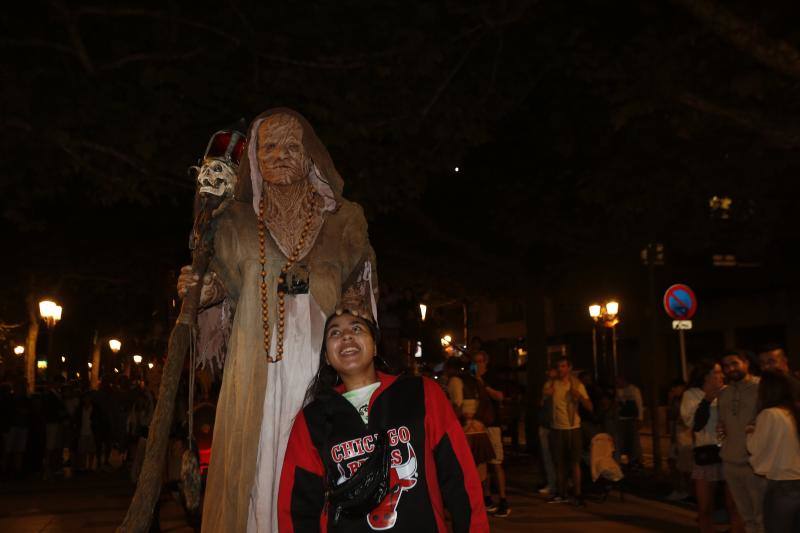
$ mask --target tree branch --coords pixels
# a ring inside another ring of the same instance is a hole
[[[743,20],[714,0],[672,0],[682,6],[715,33],[755,59],[762,64],[793,78],[800,78],[800,53],[797,48],[785,41],[772,39],[757,25]]]
[[[479,34],[471,43],[464,52],[459,60],[450,71],[443,81],[437,88],[429,102],[423,109],[420,117],[425,118],[458,73],[462,68],[474,47],[481,38],[483,34]]]
[[[730,108],[712,102],[690,93],[685,93],[678,99],[686,106],[701,112],[719,117],[763,136],[781,148],[794,149],[800,147],[800,132],[772,124],[757,114]]]
[[[64,20],[69,38],[72,44],[75,54],[86,72],[90,75],[94,75],[95,71],[94,65],[90,58],[73,15],[62,0],[53,0],[52,4],[61,15]]]
[[[205,48],[201,47],[179,54],[156,53],[152,54],[140,53],[127,55],[99,67],[104,70],[110,70],[120,68],[132,63],[139,62],[169,62],[189,59],[198,55],[205,51]]]
[[[208,32],[223,38],[237,46],[241,44],[241,40],[235,35],[223,31],[214,27],[198,21],[175,16],[161,11],[134,8],[118,7],[84,6],[77,9],[76,14],[80,16],[130,17],[147,18],[170,21],[176,22],[183,25]]]

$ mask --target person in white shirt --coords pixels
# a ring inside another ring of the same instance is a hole
[[[689,387],[683,394],[680,411],[684,423],[693,430],[693,443],[694,464],[691,476],[694,481],[698,508],[698,525],[701,533],[711,533],[715,531],[713,515],[717,483],[724,480],[717,436],[718,412],[718,396],[724,386],[722,368],[717,362],[709,360],[701,360],[693,368],[689,383]],[[744,525],[738,513],[729,490],[725,490],[727,510],[730,516],[731,532],[744,532]]]
[[[759,413],[755,421],[755,425],[748,428],[747,447],[751,455],[750,462],[755,472],[766,477],[768,481],[764,501],[764,525],[766,533],[795,533],[800,531],[800,431],[797,426],[800,421],[800,411],[795,400],[793,386],[788,376],[779,372],[765,372],[761,378],[758,397]]]
[[[616,400],[619,406],[619,433],[617,437],[619,452],[627,454],[629,465],[641,465],[642,451],[639,429],[643,420],[643,403],[640,389],[635,384],[629,383],[625,377],[621,375],[616,377]]]
[[[552,503],[567,502],[567,476],[571,474],[575,496],[573,502],[576,506],[585,506],[581,493],[581,473],[580,464],[582,449],[581,418],[578,412],[578,405],[583,406],[586,411],[592,412],[593,408],[584,385],[572,374],[572,365],[566,357],[561,357],[556,362],[558,377],[545,383],[543,390],[543,396],[552,398],[553,414],[550,433],[551,443],[550,449],[553,455],[557,473],[558,494],[547,500]]]

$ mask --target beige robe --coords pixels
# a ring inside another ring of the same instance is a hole
[[[215,256],[211,267],[220,277],[235,308],[214,430],[212,454],[205,496],[202,528],[204,532],[276,531],[275,507],[282,452],[279,441],[285,444],[294,414],[302,407],[302,398],[318,363],[324,318],[333,312],[345,282],[353,272],[361,268],[365,258],[375,260],[367,238],[366,222],[362,210],[357,204],[343,200],[340,210],[329,215],[311,251],[304,260],[310,271],[309,309],[319,308],[321,322],[312,323],[313,315],[306,316],[310,329],[315,329],[318,345],[311,352],[295,353],[288,348],[281,363],[269,364],[265,360],[259,291],[258,243],[256,217],[249,203],[235,202],[221,216],[215,242]],[[267,258],[268,286],[276,288],[276,278],[286,260],[272,240],[267,238]],[[291,374],[290,383],[268,389],[268,372]],[[276,317],[276,291],[270,292],[270,317]],[[293,305],[290,300],[297,297],[286,295],[287,314]],[[281,401],[278,413],[268,407]],[[271,416],[264,419],[265,403]],[[257,479],[259,488],[254,495],[253,486]],[[300,317],[287,316],[287,323]],[[271,452],[274,460],[266,461]],[[267,490],[272,483],[274,493]],[[288,331],[287,342],[293,337]]]

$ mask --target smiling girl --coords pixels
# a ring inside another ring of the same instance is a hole
[[[376,369],[376,351],[377,329],[371,321],[345,311],[332,315],[326,322],[319,370],[308,390],[307,405],[296,418],[288,444],[282,473],[278,505],[280,532],[304,532],[392,530],[398,532],[447,531],[444,509],[451,511],[454,532],[489,531],[479,479],[463,432],[448,401],[436,383],[426,378],[394,376]],[[351,503],[370,481],[382,477],[386,479],[385,487],[371,503],[343,508],[334,495],[345,494]]]

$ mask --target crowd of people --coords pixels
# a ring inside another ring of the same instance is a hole
[[[696,503],[699,529],[703,532],[714,531],[715,511],[724,502],[732,532],[779,532],[800,531],[800,441],[797,424],[800,411],[800,380],[789,370],[787,354],[780,346],[766,346],[757,357],[743,350],[729,350],[716,360],[701,360],[694,364],[688,384],[677,378],[670,386],[666,399],[668,432],[670,443],[668,463],[673,490],[665,499]],[[598,385],[589,371],[575,372],[569,359],[561,356],[546,372],[538,418],[538,450],[544,481],[539,491],[551,503],[568,503],[584,507],[583,490],[599,477],[596,470],[606,468],[607,480],[618,481],[624,472],[642,474],[643,460],[640,432],[646,413],[640,388],[619,375],[612,386]],[[487,511],[501,517],[511,513],[505,495],[505,478],[500,415],[505,389],[488,368],[489,356],[483,350],[448,358],[443,369],[443,385],[466,435],[483,484]],[[610,457],[597,468],[595,464],[607,450]],[[503,424],[512,433],[516,430],[505,420]],[[496,491],[497,499],[490,497],[490,486]]]
[[[714,531],[714,513],[717,494],[723,492],[732,532],[800,532],[800,433],[797,428],[800,417],[800,381],[790,372],[785,351],[774,345],[765,349],[759,354],[757,366],[749,353],[741,350],[729,350],[718,360],[703,360],[695,364],[684,391],[679,383],[670,392],[672,409],[673,445],[673,464],[679,492],[691,488],[697,503],[699,529],[703,533]]]
[[[729,350],[718,359],[695,362],[688,384],[675,379],[666,395],[668,432],[670,437],[669,466],[674,489],[668,500],[695,500],[700,532],[714,532],[714,514],[719,502],[724,502],[733,532],[800,532],[800,380],[790,371],[785,351],[773,345],[755,357],[742,350]],[[154,394],[143,381],[112,374],[103,378],[98,390],[91,390],[86,382],[53,379],[28,396],[24,380],[0,384],[0,433],[2,437],[2,476],[17,478],[35,473],[46,479],[78,472],[113,469],[110,460],[113,450],[136,478],[155,401]],[[623,476],[612,469],[620,463],[629,472],[643,468],[640,429],[645,415],[641,389],[620,375],[613,386],[598,385],[589,371],[575,372],[568,357],[559,357],[547,371],[542,391],[538,422],[538,448],[544,481],[539,491],[551,503],[568,503],[583,507],[587,473],[594,474],[595,450],[608,449],[612,481]],[[478,477],[483,506],[489,514],[502,518],[512,513],[506,495],[503,435],[515,432],[507,404],[520,400],[492,368],[489,353],[479,350],[447,358],[439,383],[464,434]],[[346,400],[366,403],[360,413],[365,424],[367,395],[353,399],[343,390]],[[389,377],[376,380],[369,393],[386,381]]]
[[[0,425],[2,461],[0,465],[0,476],[16,479],[36,474],[45,479],[92,471],[109,471],[113,469],[111,458],[114,451],[133,471],[140,465],[143,448],[140,444],[146,437],[155,402],[153,392],[140,380],[132,380],[124,375],[109,375],[104,377],[97,390],[92,390],[86,381],[67,381],[60,375],[38,387],[34,394],[28,395],[25,380],[17,380],[0,384]]]

